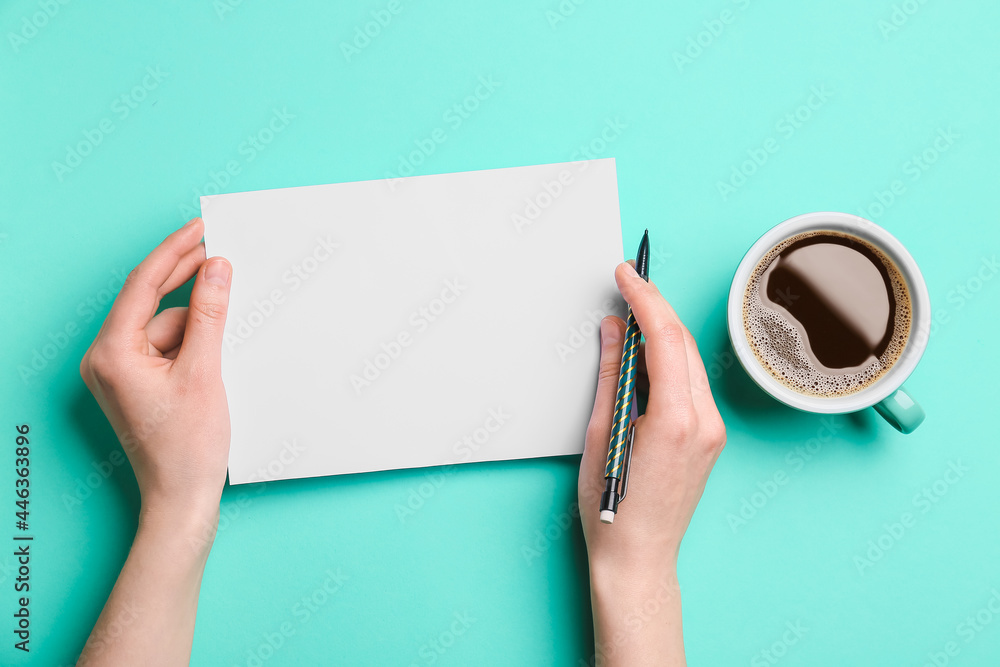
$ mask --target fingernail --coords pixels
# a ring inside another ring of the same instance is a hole
[[[630,263],[625,262],[626,269],[626,273],[631,277],[639,278],[639,277],[634,267]]]
[[[184,225],[185,227],[190,226],[196,223],[202,219],[199,217],[195,217],[189,221]]]
[[[207,282],[218,285],[223,286],[227,285],[229,281],[231,272],[229,264],[225,261],[221,260],[217,260],[208,263],[205,272],[205,278]]]
[[[615,326],[613,322],[610,319],[606,318],[601,321],[601,335],[603,344],[607,345],[616,344],[620,338],[620,333],[619,328]]]

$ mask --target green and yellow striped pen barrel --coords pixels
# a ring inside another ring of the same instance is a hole
[[[613,523],[620,502],[624,499],[627,492],[631,452],[631,440],[634,436],[631,421],[633,414],[632,408],[635,399],[638,358],[640,348],[641,332],[630,304],[627,315],[626,332],[619,377],[619,381],[605,473],[605,488],[600,501],[600,522],[607,524]],[[649,257],[649,247],[648,230],[645,230],[636,255],[635,272],[642,280],[648,281]]]
[[[622,357],[620,377],[606,467],[605,478],[620,478],[625,459],[631,408],[636,386],[637,365],[641,334],[633,313],[629,307],[625,343]]]

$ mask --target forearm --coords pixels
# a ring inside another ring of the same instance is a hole
[[[78,664],[89,666],[133,664],[152,665],[187,665],[189,661],[202,574],[213,541],[218,519],[218,510],[180,516],[145,512],[140,514],[139,526],[127,560],[82,653]]]
[[[595,635],[595,656],[594,663],[597,667],[638,666],[677,667],[686,665],[684,653],[680,593],[674,564],[661,568],[645,568],[635,572],[603,570],[599,567],[591,567],[591,590]]]

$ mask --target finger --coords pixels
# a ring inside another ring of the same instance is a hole
[[[714,418],[718,416],[718,410],[712,393],[704,363],[694,338],[687,332],[686,348],[688,353],[688,364],[690,372],[692,397],[698,416],[706,418]]]
[[[687,356],[692,399],[699,414],[709,411],[717,411],[705,367],[696,342],[690,332],[681,322],[684,331],[685,345]],[[638,388],[648,394],[649,381],[646,373],[645,356],[646,342],[641,342],[637,359],[637,376]],[[672,315],[680,322],[679,318],[670,304],[666,303]],[[629,264],[634,267],[634,260],[629,260]]]
[[[201,218],[196,218],[171,234],[159,245],[130,273],[116,299],[107,318],[105,334],[125,340],[132,344],[136,343],[135,334],[142,331],[155,314],[161,298],[170,291],[164,288],[183,258],[201,241],[203,230]]]
[[[213,257],[203,264],[196,278],[188,308],[185,332],[177,360],[190,371],[210,373],[217,376],[221,371],[221,350],[228,307],[232,272],[232,268],[228,261],[221,257]]]
[[[161,293],[168,294],[182,285],[194,275],[200,265],[205,259],[205,248],[204,243],[199,243],[196,247],[190,250],[183,256],[175,269],[165,282]],[[159,354],[166,358],[175,358],[176,352],[173,348],[179,345],[180,339],[170,348],[165,348],[149,339],[150,328],[147,324],[147,343],[154,348],[149,350],[149,354]],[[85,368],[88,361],[89,354],[94,345],[104,334],[109,318],[105,318],[99,330],[85,354],[81,362],[81,368]],[[168,354],[172,349],[175,354]],[[154,311],[159,304],[158,300]]]
[[[622,295],[629,304],[646,341],[644,356],[646,369],[650,384],[650,391],[647,407],[647,413],[656,414],[689,410],[693,406],[685,338],[686,330],[674,311],[659,292],[655,285],[642,279],[628,263],[621,263],[616,270],[615,278]]]
[[[185,330],[188,307],[173,307],[165,310],[155,316],[145,328],[148,341],[151,347],[150,354],[158,355],[166,357],[166,353],[176,348],[181,344]]]
[[[596,395],[586,439],[580,474],[581,486],[600,485],[607,456],[618,386],[626,325],[619,317],[608,316],[601,321],[601,352]]]
[[[698,398],[710,393],[710,389],[706,370],[695,340],[689,332],[685,330],[685,348],[687,352],[690,383],[692,396],[697,404]]]
[[[206,259],[205,244],[202,242],[187,252],[181,259],[169,277],[163,284],[162,293],[167,294],[174,291],[188,281],[195,274]]]
[[[684,331],[685,347],[687,357],[692,398],[695,410],[700,419],[722,422],[714,399],[704,363],[695,339],[688,329],[681,323]],[[645,342],[642,342],[637,357],[637,390],[647,396],[649,392],[649,381],[645,365]],[[676,316],[671,306],[671,312]]]

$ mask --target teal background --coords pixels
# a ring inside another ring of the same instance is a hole
[[[32,653],[12,649],[14,550],[0,549],[0,664],[72,664],[118,573],[135,530],[138,494],[129,465],[108,465],[119,444],[79,377],[78,366],[125,274],[169,232],[197,213],[196,197],[231,160],[240,168],[221,192],[383,178],[438,127],[447,137],[413,172],[423,174],[557,162],[581,158],[579,147],[593,144],[592,157],[616,157],[626,248],[649,226],[654,248],[652,276],[698,339],[730,437],[680,550],[686,646],[690,665],[923,665],[954,641],[950,665],[994,665],[1000,656],[1000,619],[986,608],[1000,582],[1000,486],[994,414],[1000,365],[996,350],[1000,280],[993,262],[1000,242],[995,198],[999,155],[997,3],[852,0],[833,3],[772,2],[518,3],[402,2],[389,23],[349,60],[340,47],[388,3],[240,3],[179,3],[69,2],[33,33],[24,26],[45,4],[18,0],[0,5],[0,204],[1,328],[4,461],[0,462],[1,540],[13,535],[14,424],[32,428]],[[560,528],[575,499],[578,457],[227,487],[221,528],[205,573],[192,656],[193,665],[297,664],[582,665],[593,655],[585,550],[579,526]],[[865,213],[903,241],[923,269],[936,316],[927,353],[906,386],[928,411],[926,423],[912,436],[899,435],[869,410],[830,422],[783,407],[757,390],[732,358],[725,330],[725,301],[731,275],[746,249],[767,227],[816,209]],[[114,128],[73,171],[59,175],[52,166],[106,118]],[[296,116],[252,161],[240,145],[268,124],[275,108]],[[124,119],[111,104],[142,82],[147,66],[168,74]],[[770,140],[778,149],[725,198],[717,185]],[[475,93],[480,76],[500,83],[457,128],[445,119],[448,108]],[[347,580],[304,620],[295,606],[322,586],[328,569]],[[457,612],[475,619],[444,653],[427,654],[429,642],[447,632]],[[69,322],[80,327],[40,370],[21,374]],[[825,85],[826,97],[790,135],[783,121]],[[272,653],[263,646],[286,622],[293,630]],[[948,150],[932,155],[939,130],[953,134]],[[898,540],[890,531],[907,511],[914,519]],[[623,129],[603,146],[597,141],[610,121]],[[805,630],[794,644],[783,643],[788,622]],[[421,499],[422,507],[400,520],[399,508]],[[936,160],[923,171],[913,160],[925,151]],[[760,506],[738,523],[743,500]],[[956,479],[949,464],[969,469]]]

